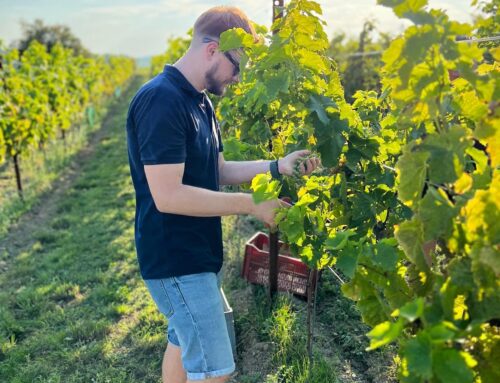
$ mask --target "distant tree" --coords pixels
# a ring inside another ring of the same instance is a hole
[[[71,49],[77,55],[82,55],[88,57],[92,54],[83,46],[79,38],[78,38],[73,34],[68,26],[60,25],[47,25],[40,19],[36,19],[33,23],[21,22],[21,24],[23,31],[23,36],[17,45],[18,48],[21,54],[25,51],[33,40],[35,40],[46,46],[48,52],[51,52],[52,48],[58,43],[67,48]]]

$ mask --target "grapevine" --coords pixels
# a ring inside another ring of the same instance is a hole
[[[294,253],[315,269],[334,266],[348,278],[342,293],[356,301],[364,321],[372,327],[370,351],[396,341],[399,346],[399,377],[403,382],[494,382],[500,380],[500,370],[495,362],[500,356],[500,334],[497,326],[500,315],[500,175],[499,171],[500,131],[498,113],[498,71],[499,49],[490,49],[494,62],[483,62],[483,49],[476,45],[456,44],[456,35],[473,35],[473,26],[453,21],[442,11],[426,8],[427,1],[380,0],[379,4],[392,8],[396,16],[414,22],[400,37],[393,40],[382,56],[381,91],[357,91],[352,104],[346,102],[335,62],[327,55],[328,43],[319,5],[309,0],[294,0],[270,30],[278,33],[263,36],[263,44],[256,44],[241,30],[225,32],[221,39],[221,50],[244,48],[242,81],[233,89],[233,96],[221,100],[218,112],[229,135],[227,149],[237,156],[279,158],[291,151],[304,148],[320,154],[324,168],[315,175],[300,177],[287,177],[282,184],[272,180],[270,174],[259,175],[251,182],[256,201],[274,198],[281,192],[296,201],[294,205],[277,213],[278,227]],[[449,74],[456,70],[461,76],[451,81]]]
[[[75,56],[72,50],[57,44],[48,52],[45,46],[34,40],[21,56],[17,49],[8,50],[1,56],[0,79],[0,163],[10,158],[14,161],[18,191],[22,198],[22,187],[20,165],[20,158],[31,148],[43,148],[44,144],[59,132],[63,138],[70,127],[83,119],[83,114],[87,107],[100,104],[114,92],[115,88],[126,81],[131,75],[135,66],[131,59],[123,57],[111,57],[106,61],[102,58],[89,58],[82,56]]]

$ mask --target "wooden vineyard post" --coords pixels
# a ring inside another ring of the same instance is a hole
[[[277,229],[274,231],[270,230],[269,235],[269,294],[271,301],[278,289],[278,263],[279,245],[279,241],[278,230]],[[279,18],[283,17],[284,0],[273,0],[273,23]],[[278,30],[273,30],[273,34],[277,34]]]
[[[20,169],[19,162],[19,153],[16,153],[13,157],[13,161],[16,178],[17,188],[18,193],[21,200],[24,200],[23,193],[22,182]]]
[[[307,286],[307,350],[309,362],[309,377],[311,374],[313,363],[313,349],[314,327],[316,308],[316,299],[318,284],[319,273],[317,269],[313,269],[309,271],[309,276]]]
[[[278,289],[278,262],[279,244],[278,231],[276,230],[274,231],[270,230],[269,235],[269,258],[270,256],[269,263],[269,295],[272,300],[275,294]]]

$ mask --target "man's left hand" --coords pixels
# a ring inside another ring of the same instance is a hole
[[[289,176],[293,175],[296,163],[302,159],[301,163],[298,168],[301,175],[309,175],[321,164],[320,159],[316,157],[306,158],[311,152],[308,150],[299,150],[289,154],[285,157],[278,160],[278,169],[281,174]]]

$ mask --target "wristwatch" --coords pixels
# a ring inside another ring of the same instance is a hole
[[[276,160],[270,162],[270,171],[273,178],[276,179],[280,180],[282,179],[282,175],[279,171],[278,164],[278,160]]]

